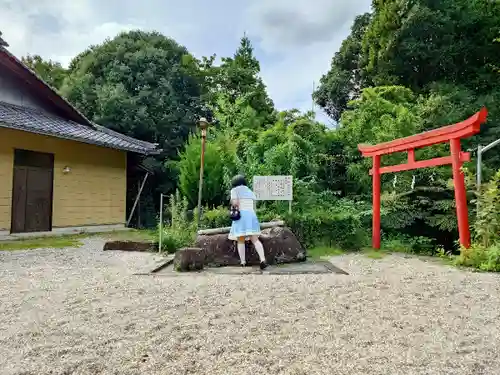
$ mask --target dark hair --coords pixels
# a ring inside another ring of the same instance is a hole
[[[231,184],[233,188],[240,186],[247,186],[246,180],[244,175],[239,174],[239,175],[234,176],[232,179]]]

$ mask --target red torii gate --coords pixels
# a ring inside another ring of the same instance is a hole
[[[380,233],[380,214],[381,174],[397,172],[451,164],[452,166],[460,244],[465,247],[470,247],[470,237],[467,202],[464,176],[461,168],[464,162],[470,161],[470,153],[461,151],[460,139],[470,137],[480,132],[480,125],[485,122],[488,114],[487,109],[483,107],[480,111],[468,119],[457,124],[446,126],[411,136],[375,145],[358,144],[358,148],[364,157],[373,157],[373,166],[369,174],[373,176],[373,202],[372,245],[374,249],[380,249],[381,238]],[[432,159],[419,161],[415,161],[415,149],[446,142],[450,142],[451,155]],[[408,162],[403,164],[384,167],[380,167],[381,156],[397,152],[408,152]]]

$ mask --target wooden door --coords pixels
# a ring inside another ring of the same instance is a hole
[[[51,231],[52,227],[53,179],[53,171],[54,159],[53,154],[35,152],[26,150],[15,150],[14,159],[13,193],[12,200],[12,216],[11,233]]]
[[[26,199],[27,187],[27,167],[18,167],[14,166],[13,180],[12,203],[12,211],[11,232],[16,233],[25,232],[24,228],[25,228]]]

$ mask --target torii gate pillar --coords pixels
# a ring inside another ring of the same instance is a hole
[[[380,155],[375,155],[373,158],[373,163],[372,188],[373,192],[372,193],[373,208],[372,229],[373,230],[372,237],[372,246],[376,249],[380,249],[381,241],[380,225],[381,217],[381,202],[380,198],[381,194],[381,188],[380,165],[381,159]]]
[[[466,193],[465,180],[464,175],[461,169],[463,164],[460,158],[461,149],[460,138],[455,138],[450,141],[450,147],[452,159],[452,167],[454,187],[456,211],[457,215],[458,227],[460,244],[466,248],[470,247],[470,233],[468,217],[468,211]]]

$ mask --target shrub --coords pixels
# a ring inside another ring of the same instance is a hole
[[[485,271],[500,272],[500,238],[499,234],[500,230],[500,171],[498,171],[490,182],[488,182],[478,194],[478,212],[476,220],[474,224],[474,238],[473,242],[469,248],[461,248],[460,253],[455,262],[458,265],[472,267]]]
[[[204,210],[201,220],[201,226],[204,228],[217,228],[226,227],[231,225],[231,221],[229,217],[229,209],[221,206],[210,210]]]
[[[170,198],[170,208],[169,206],[170,221],[165,223],[162,230],[162,251],[166,251],[172,253],[181,248],[190,246],[195,242],[196,234],[196,224],[188,218],[188,203],[186,198],[182,198],[177,190],[176,195],[172,194]],[[158,229],[158,235],[160,232]]]
[[[188,200],[193,208],[197,203],[200,167],[201,147],[201,139],[198,137],[190,136],[185,149],[181,154],[178,164],[179,172],[179,187],[182,193]],[[212,142],[206,142],[204,165],[203,198],[203,202],[207,204],[213,205],[227,199],[224,184],[224,163],[221,162],[221,151],[216,143]]]
[[[183,229],[173,228],[169,226],[163,228],[162,245],[162,251],[166,251],[169,253],[174,253],[181,248],[186,247],[192,246],[196,238],[196,229],[195,225],[190,225],[190,227]]]
[[[496,272],[500,272],[500,243],[496,243],[496,244],[489,247],[486,252],[485,256],[485,260],[480,264],[479,268],[484,271]]]
[[[218,228],[231,226],[231,221],[229,217],[229,209],[223,206],[208,210],[204,210],[201,220],[201,226],[206,229],[211,228]],[[273,210],[270,210],[266,208],[257,209],[257,215],[260,222],[267,222],[281,219],[280,215],[276,214]]]
[[[358,250],[367,243],[366,233],[361,226],[361,221],[359,216],[343,212],[337,213],[330,211],[315,210],[307,213],[286,215],[285,219],[287,224],[303,245],[307,247],[319,246],[323,245],[332,247],[332,246],[347,250]]]
[[[497,243],[489,247],[486,247],[478,243],[474,243],[468,248],[461,248],[460,255],[456,258],[455,263],[457,265],[476,268],[483,271],[500,272],[500,243]]]
[[[492,180],[487,183],[481,190],[478,196],[478,211],[476,220],[474,226],[474,241],[485,247],[489,247],[499,240],[500,226],[500,170],[495,175]]]

